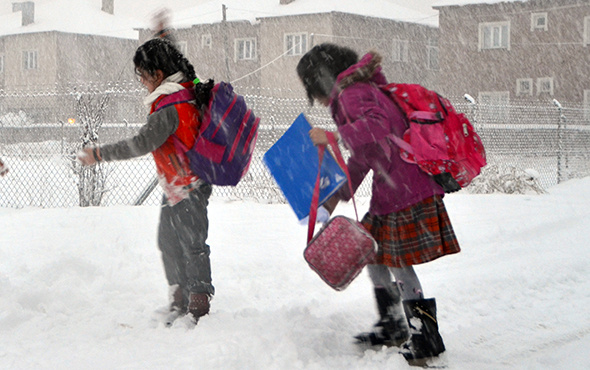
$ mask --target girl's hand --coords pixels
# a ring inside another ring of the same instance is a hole
[[[320,128],[313,128],[309,131],[309,135],[312,141],[315,146],[322,145],[326,145],[328,144],[328,140],[326,135],[326,131]]]
[[[328,143],[327,134],[326,136],[326,131],[320,128],[313,128],[309,131],[309,135],[314,145],[327,145]],[[338,132],[333,132],[335,138],[337,142],[339,140],[339,136]]]
[[[90,147],[86,147],[81,150],[76,154],[76,158],[79,163],[85,166],[90,166],[95,164],[96,162],[93,152],[94,148]]]

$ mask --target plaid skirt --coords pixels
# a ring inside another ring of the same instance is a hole
[[[441,196],[436,195],[400,211],[381,216],[366,214],[361,222],[372,235],[380,246],[374,263],[386,265],[392,267],[403,267],[428,262],[448,254],[458,253],[460,249],[459,245]]]

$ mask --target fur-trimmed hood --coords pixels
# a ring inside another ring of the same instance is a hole
[[[386,80],[384,76],[381,72],[381,65],[382,57],[377,51],[371,51],[363,56],[359,62],[353,65],[341,73],[339,75],[336,82],[336,87],[341,90],[357,82],[374,82],[378,84],[385,84]]]

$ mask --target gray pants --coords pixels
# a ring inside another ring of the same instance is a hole
[[[421,299],[423,298],[423,294],[420,282],[412,266],[408,266],[401,268],[390,267],[383,265],[367,265],[369,275],[375,287],[383,287],[387,289],[392,289],[396,283],[400,291],[402,300]],[[392,282],[391,275],[393,274],[396,282]]]
[[[190,293],[206,293],[210,295],[214,295],[214,288],[212,284],[210,260],[210,249],[206,242],[208,235],[208,223],[207,210],[208,200],[212,190],[211,185],[205,183],[190,192],[189,197],[172,206],[168,205],[164,197],[161,211],[158,238],[158,243],[161,253],[166,277],[170,286],[175,285],[181,287],[186,297]]]

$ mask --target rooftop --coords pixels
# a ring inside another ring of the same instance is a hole
[[[222,18],[222,4],[226,5],[226,16],[228,21],[244,20],[254,22],[259,18],[319,13],[341,12],[435,26],[438,26],[438,12],[430,6],[437,0],[364,0],[361,7],[358,0],[295,0],[288,4],[282,5],[279,0],[114,0],[114,14],[109,14],[101,10],[102,0],[27,0],[34,2],[34,22],[23,27],[21,11],[13,12],[12,5],[22,0],[4,1],[0,4],[0,36],[5,35],[54,31],[70,33],[87,34],[133,39],[138,39],[138,29],[151,27],[151,19],[156,12],[165,8],[171,11],[171,26],[178,28],[189,27],[195,24],[207,24],[220,22]]]

